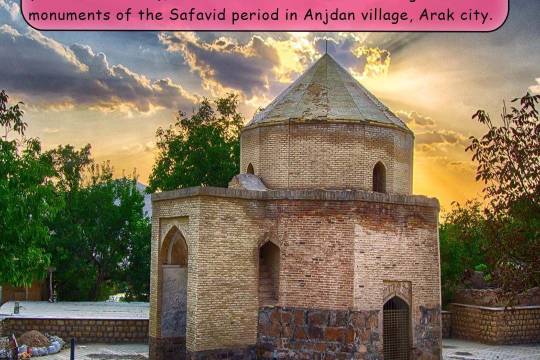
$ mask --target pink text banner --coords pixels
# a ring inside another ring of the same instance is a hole
[[[509,0],[21,0],[21,7],[24,18],[33,27],[42,30],[156,30],[261,31],[492,31],[500,27],[506,19],[509,9]]]

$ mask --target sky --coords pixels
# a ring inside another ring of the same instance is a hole
[[[493,33],[349,33],[103,32],[40,32],[28,27],[21,16],[18,1],[0,0],[0,89],[5,89],[14,101],[23,101],[29,136],[40,138],[45,148],[53,148],[61,144],[80,146],[90,143],[96,161],[110,160],[117,174],[137,172],[142,183],[147,182],[155,157],[155,131],[174,122],[177,111],[191,112],[201,98],[215,98],[232,91],[240,96],[240,109],[247,123],[258,108],[265,106],[323,54],[326,39],[329,53],[406,123],[415,132],[414,178],[413,193],[439,198],[443,211],[449,211],[452,202],[481,197],[482,184],[474,182],[475,166],[465,149],[469,136],[481,136],[485,129],[470,118],[477,109],[486,109],[497,120],[504,102],[523,95],[528,91],[540,94],[540,0],[510,0],[510,14],[504,26]]]

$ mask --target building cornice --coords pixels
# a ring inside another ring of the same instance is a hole
[[[280,200],[332,201],[355,201],[372,202],[386,204],[392,204],[427,207],[439,209],[440,207],[437,199],[419,195],[387,194],[361,190],[329,190],[319,189],[285,190],[276,190],[260,191],[213,187],[191,187],[182,189],[161,192],[152,194],[152,201],[154,202],[194,197],[215,197],[265,201]]]

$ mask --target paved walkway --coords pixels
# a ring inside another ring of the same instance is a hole
[[[66,302],[50,303],[46,302],[19,302],[21,307],[19,315],[13,314],[15,302],[7,302],[0,307],[0,318],[4,317],[43,318],[85,319],[148,319],[149,313],[149,304],[144,302],[134,302],[130,303],[116,302]]]
[[[462,340],[448,339],[443,340],[443,360],[540,360],[540,344],[511,346],[499,346],[485,345]],[[76,360],[144,360],[148,358],[148,345],[144,344],[86,344],[84,345],[78,345],[76,349]],[[67,349],[57,354],[39,358],[45,360],[69,360],[71,352]]]
[[[461,340],[450,339],[443,339],[443,356],[444,360],[540,360],[540,344],[522,345],[507,345],[503,346],[487,345]]]
[[[75,359],[80,360],[144,360],[148,359],[148,345],[144,344],[85,344],[76,346]],[[60,353],[37,358],[35,359],[52,360],[70,360],[70,348],[62,350]]]

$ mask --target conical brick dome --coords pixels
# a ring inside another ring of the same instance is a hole
[[[254,174],[259,177],[268,189],[341,189],[362,190],[403,194],[410,194],[412,190],[412,170],[414,138],[411,130],[383,104],[357,81],[329,55],[325,54],[263,110],[258,113],[244,128],[241,135],[241,172]]]
[[[248,126],[257,124],[286,121],[292,119],[308,121],[317,120],[337,121],[342,120],[382,124],[408,129],[405,124],[372,94],[355,79],[329,55],[325,54],[306,71],[271,103],[264,109],[255,115]]]

